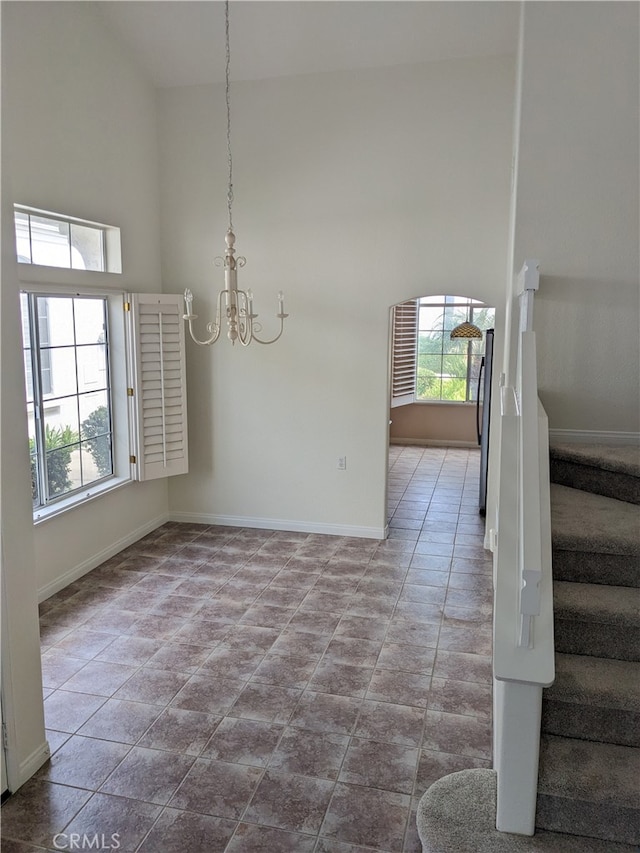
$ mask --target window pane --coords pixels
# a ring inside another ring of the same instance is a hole
[[[468,316],[467,309],[455,306],[457,307],[448,307],[444,309],[444,329],[450,332],[453,328],[467,320]]]
[[[440,399],[441,387],[441,379],[439,375],[425,369],[419,369],[417,377],[417,384],[416,393],[418,399]]]
[[[72,345],[74,341],[73,297],[37,297],[37,308],[39,317],[46,317],[47,330],[45,342],[41,340],[41,344],[46,343],[53,346]],[[42,328],[40,323],[39,331],[42,336]]]
[[[79,474],[79,445],[72,445],[52,450],[46,453],[47,479],[49,498],[57,497],[81,485]]]
[[[420,369],[439,375],[441,374],[442,367],[441,366],[442,358],[440,354],[431,354],[433,355],[423,354],[418,356],[418,364]]]
[[[82,269],[104,271],[103,234],[102,230],[98,228],[71,223],[72,269]]]
[[[77,347],[78,392],[82,393],[107,388],[107,354],[105,345],[97,345]]]
[[[48,354],[50,361],[50,374],[49,381],[50,393],[54,394],[56,398],[77,394],[75,347],[56,347],[42,352]]]
[[[32,263],[56,267],[71,268],[70,257],[69,224],[61,221],[40,216],[30,215],[32,258]]]
[[[457,402],[464,402],[466,398],[466,380],[463,378],[443,377],[441,397],[442,400]]]
[[[83,344],[104,343],[106,338],[105,319],[105,308],[103,299],[84,299],[76,298],[74,302],[75,324],[75,337],[77,345]]]
[[[98,435],[104,435],[111,432],[111,428],[108,401],[108,392],[105,390],[96,393],[84,394],[79,397],[81,439],[86,440]]]
[[[419,313],[419,329],[427,331],[437,329],[442,329],[443,319],[443,307],[421,307]]]
[[[468,352],[468,345],[469,341],[466,339],[451,339],[449,331],[445,335],[443,345],[443,351],[448,354],[459,354],[465,357]]]
[[[442,371],[443,377],[460,377],[466,380],[467,360],[466,355],[444,355],[442,359]]]
[[[420,332],[418,340],[418,353],[441,353],[443,346],[443,334],[439,332]]]
[[[112,460],[111,439],[110,435],[101,435],[82,443],[81,447],[82,451],[82,467],[83,477],[82,484],[83,486],[109,475],[113,473]]]

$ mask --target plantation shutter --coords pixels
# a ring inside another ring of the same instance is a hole
[[[418,300],[411,300],[395,306],[392,310],[391,385],[391,399],[390,404],[391,408],[415,402],[417,355],[418,316]]]
[[[130,352],[132,357],[133,381],[129,393],[133,411],[134,439],[135,452],[131,460],[137,480],[149,480],[188,472],[185,354],[185,339],[181,296],[174,294],[132,294],[129,303]]]

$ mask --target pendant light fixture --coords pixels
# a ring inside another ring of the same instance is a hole
[[[461,323],[453,329],[450,334],[450,339],[482,339],[483,334],[479,327],[472,323],[468,322]]]
[[[233,179],[231,140],[230,61],[229,20],[229,0],[225,0],[226,89],[228,180],[227,200],[228,218],[228,229],[225,237],[226,249],[223,257],[219,256],[214,259],[215,266],[224,266],[225,288],[219,292],[217,299],[216,320],[207,324],[208,339],[199,340],[193,332],[193,322],[199,316],[193,313],[193,293],[187,288],[184,293],[185,311],[183,318],[188,324],[189,334],[196,344],[203,346],[211,345],[219,339],[224,319],[226,319],[227,336],[233,345],[238,340],[242,346],[247,346],[253,341],[265,345],[274,343],[281,337],[285,320],[289,315],[284,312],[284,298],[282,292],[278,293],[278,312],[276,316],[280,321],[280,329],[276,336],[269,340],[263,340],[256,334],[262,330],[261,324],[256,322],[257,314],[253,312],[253,295],[251,290],[244,291],[237,288],[237,269],[247,264],[244,256],[235,257],[235,237],[232,220],[233,188]]]

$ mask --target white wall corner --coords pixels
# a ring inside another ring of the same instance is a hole
[[[125,548],[134,543],[169,520],[168,514],[162,514],[133,531],[131,533],[73,567],[53,581],[38,590],[38,602],[40,603],[66,587],[74,581],[82,577]]]

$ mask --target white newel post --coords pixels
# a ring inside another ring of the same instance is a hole
[[[494,734],[494,766],[497,772],[497,803],[496,828],[501,831],[529,835],[534,835],[537,791],[542,692],[541,685],[502,681],[495,679],[494,684],[494,711],[496,723]]]

